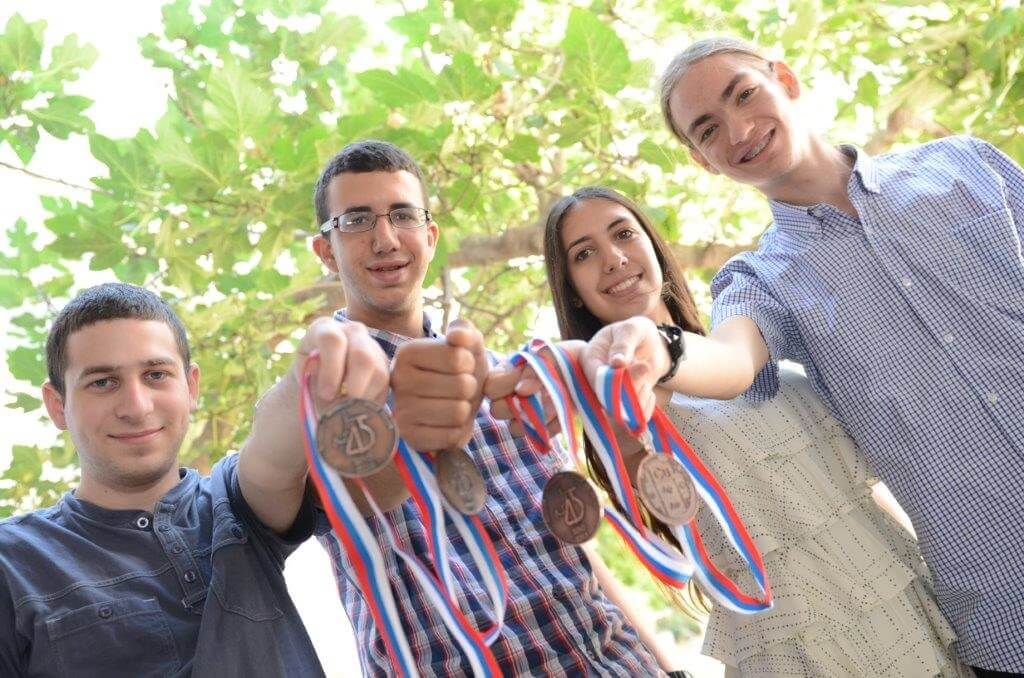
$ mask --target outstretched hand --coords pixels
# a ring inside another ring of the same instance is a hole
[[[415,448],[424,451],[435,451],[463,445],[471,438],[475,420],[483,395],[483,384],[489,370],[481,333],[469,322],[460,319],[452,322],[444,339],[419,339],[403,344],[396,353],[391,376],[391,384],[395,398],[394,415],[403,438]]]
[[[665,343],[653,321],[643,316],[635,317],[612,323],[599,330],[585,347],[582,353],[582,367],[590,384],[596,388],[597,371],[602,365],[614,368],[626,368],[632,380],[637,393],[645,420],[650,417],[656,404],[654,389],[659,378],[668,371],[671,363]]]
[[[315,352],[319,358],[311,365],[315,397],[322,402],[335,401],[340,395],[382,402],[386,397],[389,381],[389,366],[387,357],[375,340],[371,337],[362,323],[352,321],[343,323],[327,317],[315,320],[299,344],[293,369],[301,382],[308,356]]]

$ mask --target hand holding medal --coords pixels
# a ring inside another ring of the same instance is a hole
[[[313,328],[300,347],[300,354],[311,351],[300,374],[300,407],[310,475],[334,531],[342,545],[386,647],[396,675],[417,676],[416,661],[402,625],[403,610],[397,606],[382,548],[389,548],[407,566],[464,653],[476,678],[502,675],[489,646],[501,632],[507,597],[507,584],[502,567],[479,520],[443,506],[431,461],[398,438],[396,451],[396,429],[386,409],[371,399],[350,397],[372,393],[371,385],[384,386],[376,400],[382,400],[388,383],[388,368],[382,351],[357,323],[340,324],[330,319],[329,325]],[[418,508],[427,534],[433,569],[427,568],[417,555],[405,547],[387,515],[381,510],[367,484],[369,477],[381,475],[386,469],[404,486]],[[445,513],[466,544],[492,602],[492,624],[487,630],[476,630],[458,607],[454,578],[447,557]],[[366,362],[354,360],[345,337],[360,330],[377,354],[367,348]],[[383,528],[383,544],[376,539],[353,496],[359,496]],[[343,394],[317,418],[313,395],[314,374],[317,393],[325,400]],[[455,489],[462,495],[475,497],[471,489],[458,484]],[[467,473],[461,467],[455,473]]]
[[[512,358],[514,364],[529,364],[551,397],[563,431],[572,432],[570,408],[574,405],[583,420],[584,429],[596,452],[596,461],[603,466],[621,513],[613,507],[605,508],[605,517],[652,574],[671,587],[682,588],[694,574],[715,601],[737,612],[752,614],[772,607],[771,591],[760,555],[722,487],[651,398],[653,414],[645,414],[628,369],[623,366],[592,365],[592,386],[575,356],[557,346],[534,340]],[[747,564],[761,591],[760,597],[746,594],[714,564],[705,551],[695,519],[698,495],[722,525],[728,539]],[[537,395],[526,398],[518,396],[509,397],[509,409],[521,421],[532,443],[539,447],[545,436],[536,423],[545,420]],[[613,424],[625,429],[643,441],[648,453],[638,468],[636,493],[629,477]],[[680,545],[681,552],[651,532],[640,509],[640,501],[656,517],[668,524]],[[579,511],[568,512],[571,501],[566,493],[552,490],[556,505],[578,522]],[[573,434],[566,435],[571,450],[578,449]],[[556,536],[562,526],[551,524]],[[632,370],[643,378],[646,370]],[[653,397],[653,379],[649,391]]]

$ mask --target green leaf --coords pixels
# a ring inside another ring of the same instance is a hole
[[[386,106],[397,108],[407,107],[424,101],[431,102],[437,101],[438,95],[436,88],[430,82],[409,70],[404,68],[399,68],[394,74],[382,69],[371,69],[357,74],[356,79],[363,86],[369,89],[374,97]]]
[[[5,480],[10,480],[21,486],[31,486],[37,481],[42,472],[41,451],[37,448],[21,445],[12,445],[12,460],[10,465],[1,477]]]
[[[52,136],[62,139],[67,139],[70,133],[91,131],[93,127],[92,121],[81,114],[93,104],[90,99],[80,96],[60,96],[52,98],[46,107],[29,113],[31,119],[41,125]]]
[[[46,372],[42,354],[38,348],[32,347],[16,347],[8,352],[8,364],[11,374],[14,378],[27,381],[34,384],[42,384],[45,379]]]
[[[388,21],[388,26],[397,32],[407,36],[412,44],[419,46],[426,42],[432,26],[439,23],[444,19],[439,3],[435,0],[429,0],[424,9],[396,16]]]
[[[10,145],[23,164],[28,164],[34,155],[35,150],[39,140],[39,129],[35,126],[29,127],[15,127],[8,131],[6,135],[0,137],[0,139],[5,139]],[[0,135],[5,134],[0,129]]]
[[[10,17],[3,32],[0,36],[0,71],[9,74],[16,71],[28,71],[38,69],[43,42],[44,21],[29,23],[24,20],[20,14],[16,13]]]
[[[142,192],[145,188],[146,179],[150,174],[151,158],[143,157],[132,140],[114,140],[95,133],[89,135],[91,152],[96,159],[108,167],[109,180],[96,179],[96,184],[110,186],[122,192],[129,188],[131,192]]]
[[[501,33],[509,29],[520,6],[519,0],[453,0],[455,18],[465,21],[472,28],[479,33],[497,32]]]
[[[488,76],[483,70],[478,67],[471,56],[465,53],[458,53],[453,58],[452,63],[445,67],[438,77],[438,89],[441,94],[453,100],[480,102],[486,100],[497,90],[500,85],[498,81]]]
[[[25,412],[32,412],[38,409],[43,405],[42,400],[25,393],[17,393],[14,402],[8,404],[7,407],[11,409],[19,409]]]
[[[539,160],[539,143],[536,137],[523,134],[517,134],[512,140],[501,149],[506,158],[515,163],[531,163]]]
[[[356,17],[351,16],[339,17],[334,14],[327,14],[322,17],[320,25],[311,37],[311,42],[321,47],[321,52],[331,47],[336,48],[339,57],[350,54],[363,42],[367,34],[365,23]]]
[[[52,49],[50,62],[46,72],[59,74],[61,78],[67,81],[72,81],[78,78],[78,71],[90,68],[98,56],[98,51],[90,44],[79,44],[77,36],[71,34],[66,36],[63,42]]]
[[[659,167],[666,172],[671,172],[675,170],[678,165],[683,163],[685,159],[681,155],[676,149],[678,144],[674,143],[668,147],[654,142],[649,139],[644,139],[638,146],[638,154],[640,158]]]
[[[272,111],[275,99],[269,92],[259,87],[253,79],[238,62],[232,60],[226,62],[223,68],[215,71],[210,75],[207,85],[208,100],[204,104],[203,109],[205,118],[211,129],[221,131],[237,139],[249,136],[259,136],[259,131]]]
[[[562,45],[566,57],[564,71],[565,79],[591,90],[601,90],[614,94],[627,84],[631,69],[631,62],[624,44],[613,29],[603,23],[592,13],[575,7],[571,12]]]

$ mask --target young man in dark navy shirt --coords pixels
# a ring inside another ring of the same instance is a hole
[[[261,480],[274,472],[251,460],[241,469],[234,454],[217,463],[208,477],[178,466],[178,453],[199,395],[199,367],[191,362],[185,329],[175,314],[157,295],[129,284],[105,284],[85,290],[62,310],[52,327],[47,346],[48,379],[42,394],[52,422],[70,434],[81,461],[81,483],[54,506],[0,522],[0,676],[218,676],[315,676],[324,674],[309,638],[286,589],[283,573],[285,558],[313,532],[315,511],[307,498],[299,497],[299,508],[287,525],[268,525],[258,519],[249,504],[275,498]],[[365,343],[374,352],[363,357],[361,368],[386,387],[387,363],[361,325],[342,326],[333,322],[313,326],[306,344],[321,339],[354,347]]]

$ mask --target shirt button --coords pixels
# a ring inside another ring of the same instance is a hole
[[[908,288],[912,286],[912,280],[908,277],[903,277],[900,282],[904,288]]]
[[[163,532],[167,532],[171,529],[169,525],[163,524],[158,527],[159,531]]]
[[[150,519],[146,516],[141,516],[137,519],[136,524],[138,528],[144,530],[148,528],[150,524]]]
[[[176,554],[180,554],[183,550],[182,546],[176,543],[172,545],[170,549],[172,553]]]
[[[238,525],[232,526],[230,531],[233,537],[237,539],[241,539],[243,535],[242,529]]]
[[[997,403],[999,399],[998,395],[995,393],[988,393],[986,397],[988,403],[993,405]]]
[[[954,339],[953,335],[951,333],[947,333],[943,335],[943,341],[948,344],[949,344],[953,343]]]
[[[111,617],[112,613],[112,608],[108,605],[102,605],[98,610],[98,617],[105,619]]]
[[[193,583],[196,579],[196,573],[192,570],[187,570],[184,575],[184,580],[188,583]]]

